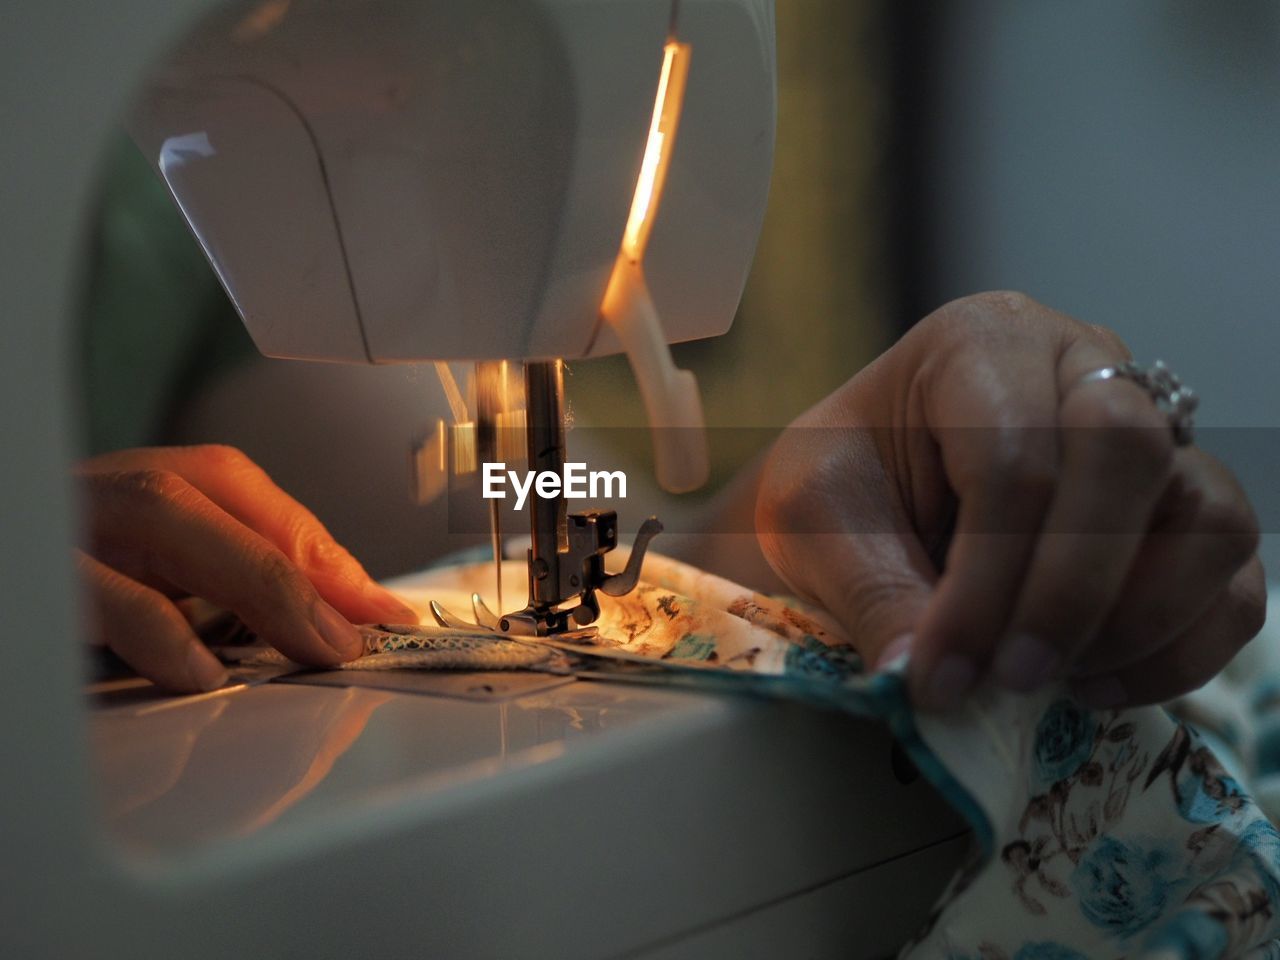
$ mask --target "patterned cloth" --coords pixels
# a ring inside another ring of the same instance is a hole
[[[759,594],[660,556],[649,555],[640,587],[624,598],[603,597],[598,641],[546,647],[523,668],[647,674],[644,679],[765,693],[843,709],[885,721],[931,784],[968,819],[978,840],[976,854],[951,882],[904,957],[958,960],[1084,960],[1088,958],[1280,958],[1280,835],[1271,821],[1280,811],[1280,631],[1265,632],[1226,672],[1202,691],[1165,708],[1091,712],[1057,689],[1025,697],[987,688],[947,717],[915,713],[906,698],[902,659],[885,672],[869,676],[848,639],[821,613]],[[511,655],[513,640],[481,631],[399,627],[368,630],[369,649],[379,657],[399,652],[393,666],[441,666],[431,653],[443,645]],[[411,602],[435,599],[457,611],[469,609],[471,592],[491,590],[492,565],[475,564],[436,571],[396,585]],[[506,582],[518,582],[524,571],[513,564]]]

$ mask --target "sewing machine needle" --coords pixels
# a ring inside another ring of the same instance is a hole
[[[504,609],[502,583],[502,562],[503,558],[499,504],[499,500],[493,499],[490,503],[490,518],[492,545],[495,566],[496,592],[498,615],[501,616]]]

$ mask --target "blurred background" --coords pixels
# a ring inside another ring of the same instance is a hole
[[[679,347],[677,360],[699,372],[710,424],[764,429],[718,434],[716,486],[752,457],[764,438],[854,374],[919,318],[948,299],[985,289],[1016,288],[1067,313],[1118,330],[1140,360],[1163,358],[1202,394],[1201,445],[1227,458],[1242,476],[1268,530],[1280,531],[1280,497],[1272,492],[1280,463],[1279,328],[1272,320],[1280,279],[1280,4],[1259,0],[1210,5],[1189,0],[893,2],[889,0],[778,0],[779,111],[776,166],[765,228],[740,313],[729,336]],[[406,496],[406,439],[422,430],[441,402],[430,370],[339,368],[261,359],[157,181],[123,135],[104,166],[82,342],[88,450],[152,443],[221,441],[241,446],[328,524],[377,575],[406,570],[441,552],[440,514],[411,507]],[[580,426],[644,422],[625,360],[573,364],[568,394]],[[1280,572],[1280,549],[1269,541],[1264,556]],[[643,470],[644,443],[637,443],[630,468]]]
[[[1280,5],[1260,0],[1211,5],[1184,0],[1087,1],[1070,3],[968,0],[935,5],[914,20],[921,36],[913,177],[919,197],[907,271],[919,281],[913,312],[977,289],[1017,288],[1065,312],[1119,331],[1139,360],[1164,359],[1201,395],[1198,443],[1226,460],[1244,480],[1268,534],[1262,555],[1272,576],[1280,576],[1280,483],[1280,326],[1275,321],[1280,295]]]

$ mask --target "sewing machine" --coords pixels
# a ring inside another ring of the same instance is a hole
[[[378,364],[435,361],[453,397],[462,396],[443,361],[480,359],[464,408],[416,462],[457,472],[497,458],[498,434],[526,453],[529,470],[560,472],[565,462],[563,360],[626,350],[653,428],[658,480],[673,493],[701,487],[709,470],[696,380],[673,364],[667,343],[722,334],[732,321],[762,220],[772,153],[773,103],[770,5],[755,3],[668,3],[368,4],[355,19],[350,6],[227,6],[214,11],[150,72],[128,121],[130,132],[167,185],[262,353],[275,357]],[[617,525],[610,513],[568,514],[562,499],[537,496],[530,502],[529,607],[510,615],[510,627],[529,633],[561,632],[595,619],[594,591],[620,592],[637,577],[607,579],[599,558],[617,544]],[[634,548],[636,567],[659,524],[642,529]],[[507,360],[525,361],[523,383],[509,384]],[[701,84],[687,89],[695,39]],[[676,138],[687,109],[689,133]],[[681,162],[669,177],[678,141]]]
[[[628,956],[885,956],[922,920],[967,842],[959,822],[873,725],[787,706],[679,691],[514,674],[280,678],[201,698],[162,697],[130,680],[99,687],[87,721],[76,683],[78,641],[69,638],[40,665],[41,689],[57,673],[55,689],[37,697],[26,660],[1,678],[0,733],[17,787],[0,794],[0,819],[12,827],[0,928],[21,955],[254,955]],[[772,8],[768,0],[493,0],[323,4],[268,0],[220,5],[183,24],[173,9],[139,3],[99,25],[85,4],[73,29],[32,20],[23,37],[65,52],[67,93],[42,85],[44,63],[15,48],[9,63],[57,104],[46,129],[15,128],[31,163],[5,184],[37,195],[88,179],[88,158],[72,165],[60,137],[101,131],[102,79],[149,62],[131,101],[113,92],[143,153],[157,166],[263,354],[341,362],[479,361],[470,404],[417,459],[480,463],[506,430],[522,434],[530,470],[564,462],[562,359],[627,352],[651,417],[659,482],[676,491],[697,487],[707,472],[696,383],[671,362],[668,343],[722,334],[733,320],[765,208],[774,122]],[[79,637],[63,599],[73,591],[64,553],[72,511],[43,492],[65,487],[58,403],[31,416],[27,404],[6,403],[1,417],[28,458],[7,482],[29,511],[5,542],[2,594],[15,636]],[[608,511],[571,514],[560,498],[532,498],[526,606],[497,611],[511,633],[552,634],[591,624],[596,593],[628,590],[656,524],[643,527],[627,571],[607,573],[602,560],[620,534]],[[83,195],[62,190],[38,219],[19,201],[1,230],[47,258],[5,278],[15,310],[54,319],[73,252],[69,203]],[[6,355],[6,387],[56,383],[57,344],[45,343],[19,367]],[[485,388],[513,360],[524,364],[515,392]]]

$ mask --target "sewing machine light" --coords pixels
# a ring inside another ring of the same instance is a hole
[[[642,260],[656,214],[672,153],[683,104],[689,66],[690,45],[671,41],[664,46],[664,56],[646,148],[622,243],[624,253],[633,263]]]
[[[691,45],[669,40],[665,46],[650,129],[626,227],[601,306],[601,316],[609,323],[627,355],[649,417],[655,453],[655,473],[662,488],[674,493],[693,491],[705,483],[710,471],[701,399],[695,375],[675,367],[664,328],[645,280],[642,263],[670,165],[685,94],[691,56]]]
[[[700,394],[694,374],[677,368],[672,360],[665,331],[644,277],[643,260],[657,216],[673,154],[687,86],[692,50],[691,45],[670,39],[664,46],[647,140],[616,260],[600,308],[601,315],[612,328],[627,355],[645,404],[653,434],[656,476],[663,489],[678,493],[694,490],[706,483],[709,467]],[[476,366],[474,417],[470,415],[446,363],[436,365],[458,425],[478,423],[486,436],[478,438],[472,448],[478,455],[464,462],[453,459],[455,473],[471,472],[483,460],[513,461],[516,453],[485,439],[495,431],[499,445],[522,434],[524,398],[511,388],[511,374],[505,360]],[[423,479],[440,455],[428,445],[415,450],[418,499],[444,489],[445,477]],[[456,437],[451,445],[455,450],[463,446]]]

